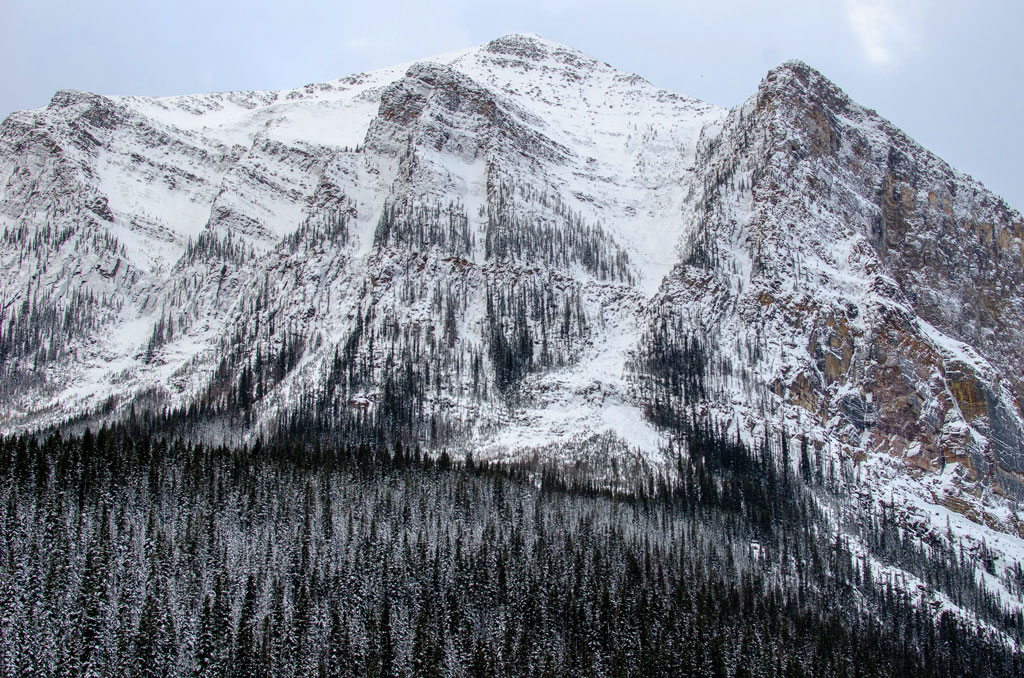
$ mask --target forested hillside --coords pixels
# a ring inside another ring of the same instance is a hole
[[[0,440],[0,499],[3,503],[0,573],[0,670],[4,676],[644,676],[667,675],[740,676],[1022,675],[1024,658],[1014,649],[1024,636],[1021,613],[1000,608],[984,582],[985,553],[967,554],[937,534],[916,534],[887,515],[844,512],[851,479],[823,470],[801,444],[769,440],[752,451],[694,420],[683,426],[691,453],[674,487],[650,479],[625,495],[598,491],[564,473],[524,465],[512,469],[424,456],[418,449],[326,448],[280,444],[233,450],[155,440],[133,425],[72,437],[10,437]],[[900,563],[902,582],[886,579],[887,565]],[[1019,595],[1024,576],[1001,582]],[[919,576],[928,593],[913,594],[913,577]]]

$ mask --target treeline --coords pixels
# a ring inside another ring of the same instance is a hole
[[[562,367],[573,362],[590,333],[588,320],[582,303],[579,289],[571,287],[556,294],[549,285],[539,285],[532,280],[518,285],[488,285],[486,289],[486,341],[495,386],[504,396],[514,398],[521,381],[530,372]]]
[[[301,249],[314,251],[327,245],[334,247],[348,245],[350,240],[349,222],[357,216],[356,203],[345,195],[336,197],[331,208],[315,210],[301,223],[296,230],[282,239],[281,248],[294,255]]]
[[[194,241],[190,237],[187,243],[185,251],[176,267],[181,268],[194,263],[211,264],[217,262],[229,263],[240,266],[256,258],[255,250],[241,239],[235,237],[230,229],[222,236],[210,229],[204,229]]]
[[[625,260],[613,276],[614,242],[598,228],[590,227],[558,200],[509,184],[481,214],[510,216],[523,211],[512,199],[531,205],[541,218],[574,224],[570,235],[542,246],[559,254],[546,266],[518,263],[524,252],[510,249],[481,263],[473,260],[474,239],[464,207],[455,203],[399,201],[385,203],[374,233],[375,250],[365,277],[335,291],[334,304],[359,296],[353,324],[328,353],[316,354],[324,338],[314,328],[318,314],[331,312],[331,289],[308,296],[292,280],[326,242],[343,253],[355,207],[349,199],[340,198],[335,207],[315,212],[281,248],[282,261],[244,285],[230,327],[216,347],[214,371],[194,401],[176,411],[159,413],[172,432],[207,439],[220,439],[224,431],[258,432],[280,438],[388,446],[400,439],[418,439],[434,448],[454,444],[481,408],[516,400],[523,380],[536,373],[574,363],[601,317],[583,282],[550,266],[587,267],[595,276],[629,278]],[[189,321],[176,303],[156,323],[145,357],[159,360],[161,346],[180,334]],[[320,374],[303,388],[284,392],[280,385],[312,350]],[[171,296],[193,310],[200,308],[188,300],[211,283],[200,270]],[[301,309],[294,296],[279,291],[295,289],[302,297]],[[344,269],[344,253],[330,263]],[[225,241],[222,250],[230,256],[235,246]],[[477,322],[477,308],[486,310],[481,323]],[[519,235],[515,239],[524,247],[532,246]],[[205,239],[204,248],[220,241]],[[590,255],[599,251],[602,263]]]
[[[751,451],[708,427],[692,424],[683,483],[640,486],[629,495],[612,495],[552,470],[523,466],[513,469],[425,456],[418,448],[322,447],[282,443],[235,450],[157,440],[130,426],[77,437],[0,438],[0,499],[3,509],[0,549],[0,670],[4,675],[175,676],[584,676],[673,675],[742,676],[1021,675],[1024,660],[982,623],[947,611],[935,615],[892,588],[870,584],[871,574],[854,557],[849,540],[830,531],[805,478],[787,472],[768,448]],[[1020,614],[1002,619],[1002,631],[1020,640]],[[937,559],[927,564],[940,579],[946,566]]]
[[[511,180],[496,181],[488,196],[484,242],[485,257],[490,260],[512,260],[566,269],[579,266],[598,279],[631,284],[635,282],[632,267],[627,253],[601,226],[588,224],[580,214],[572,211],[559,197],[537,192],[532,186]]]
[[[438,201],[431,205],[417,204],[408,200],[404,202],[392,203],[385,202],[374,235],[374,246],[379,247],[398,245],[420,250],[436,247],[443,253],[453,256],[471,257],[474,245],[474,239],[470,231],[467,215],[461,205],[450,203],[443,207]]]
[[[0,292],[0,398],[10,399],[45,384],[45,368],[51,363],[66,359],[84,339],[92,336],[121,309],[124,300],[102,281],[131,275],[123,246],[102,224],[86,204],[67,205],[56,200],[51,214],[34,226],[24,222],[4,228],[0,236],[0,260],[10,281],[23,280],[23,286],[10,285]],[[67,264],[68,252],[95,265],[94,270]],[[70,216],[72,222],[54,222],[56,216]],[[95,203],[107,206],[98,198]]]
[[[637,344],[637,348],[627,365],[633,386],[641,401],[645,403],[645,417],[661,429],[675,430],[687,418],[687,405],[706,401],[708,396],[709,358],[705,338],[694,335],[681,321],[670,313],[663,313],[653,319]]]
[[[0,311],[0,363],[5,367],[16,367],[19,360],[23,368],[29,365],[35,369],[66,354],[63,345],[75,337],[88,335],[97,328],[100,303],[89,288],[70,290],[62,297],[41,291],[38,282],[34,287],[30,284],[25,292],[20,304],[11,304],[12,309]]]

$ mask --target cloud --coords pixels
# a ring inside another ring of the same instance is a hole
[[[915,45],[915,37],[912,25],[906,14],[907,5],[914,3],[901,2],[897,11],[896,4],[891,0],[845,0],[847,20],[868,59],[876,65],[887,65],[893,63],[897,50]]]

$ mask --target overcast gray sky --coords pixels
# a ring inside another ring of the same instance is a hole
[[[109,94],[166,95],[218,90],[288,88],[469,47],[508,33],[533,32],[581,50],[617,68],[638,73],[658,86],[731,107],[753,93],[767,69],[789,58],[800,58],[819,69],[859,102],[876,110],[961,170],[973,175],[1018,208],[1024,209],[1024,136],[1018,131],[1024,107],[1022,87],[1024,4],[1016,0],[736,0],[659,2],[587,0],[488,2],[484,0],[323,2],[152,0],[0,0],[0,118],[13,110],[43,106],[57,88],[73,88]]]

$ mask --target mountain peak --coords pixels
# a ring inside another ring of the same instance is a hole
[[[602,63],[592,57],[572,47],[546,39],[533,33],[522,33],[503,36],[482,45],[481,52],[501,58],[516,58],[528,63],[536,63],[553,60],[564,66],[568,65],[594,67]]]
[[[795,101],[802,107],[812,102],[820,102],[833,111],[845,110],[852,102],[846,93],[818,70],[800,59],[790,59],[769,70],[758,88],[758,100],[777,99]]]
[[[53,95],[47,106],[48,109],[60,109],[86,102],[91,104],[95,104],[100,102],[105,98],[101,95],[81,90],[71,89],[59,89]]]
[[[781,63],[768,71],[761,83],[761,87],[770,86],[792,86],[795,82],[805,87],[814,87],[825,83],[835,89],[839,89],[827,79],[820,71],[800,59],[791,59]]]
[[[535,58],[545,56],[555,49],[569,49],[564,46],[545,39],[534,33],[516,33],[503,36],[490,41],[483,46],[486,51],[501,54],[513,54],[520,56]]]
[[[795,59],[789,59],[781,63],[769,71],[790,71],[796,73],[805,73],[810,72],[819,73],[819,71],[801,59],[793,58]]]

